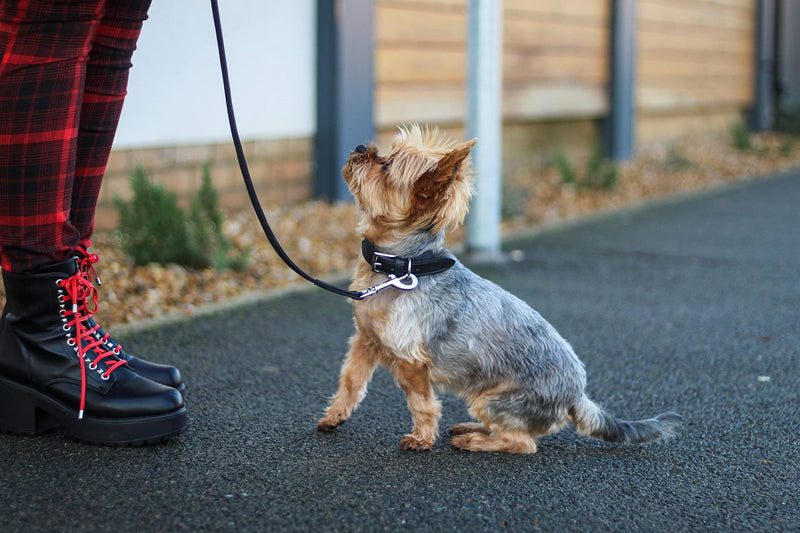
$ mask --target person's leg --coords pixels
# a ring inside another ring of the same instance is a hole
[[[103,8],[101,1],[50,2],[43,0],[0,1],[0,147],[0,250],[3,270],[16,273],[33,271],[40,267],[66,260],[80,242],[80,233],[70,220],[79,125],[86,69],[91,45]]]
[[[132,58],[151,0],[108,0],[101,20],[94,35],[88,61],[81,109],[71,207],[70,220],[79,233],[80,240],[76,252],[81,270],[86,274],[89,282],[95,282],[94,264],[98,261],[98,256],[88,251],[93,233],[97,200],[127,91],[128,76]],[[180,390],[186,389],[180,374],[175,367],[150,362],[126,353],[115,340],[90,319],[88,327],[95,328],[105,347],[127,361],[128,367],[137,373],[152,380]]]
[[[131,445],[157,441],[182,433],[187,422],[181,393],[133,372],[128,362],[105,344],[92,317],[97,301],[96,289],[79,264],[81,234],[71,220],[78,133],[89,52],[100,23],[105,1],[0,0],[0,168],[0,241],[6,302],[0,322],[0,431],[29,434],[60,427],[70,436],[92,443]]]
[[[131,61],[151,0],[109,0],[106,4],[105,12],[94,35],[88,61],[80,117],[70,220],[79,233],[81,247],[88,249],[91,244],[97,200],[125,98]]]

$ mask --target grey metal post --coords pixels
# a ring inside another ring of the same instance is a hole
[[[607,137],[605,145],[607,157],[618,161],[631,159],[634,155],[635,147],[635,69],[636,47],[635,37],[636,23],[635,0],[612,0],[611,30],[610,87],[609,110],[607,128]]]
[[[777,20],[776,37],[777,48],[775,52],[776,58],[776,76],[777,96],[783,104],[787,104],[791,106],[800,106],[800,34],[797,30],[800,26],[800,3],[795,0],[778,0],[776,16]]]
[[[468,138],[478,137],[478,142],[472,153],[473,168],[476,172],[476,195],[473,199],[467,223],[466,242],[468,250],[473,256],[496,260],[500,253],[501,175],[502,83],[502,0],[469,0],[468,65],[468,105],[467,128]]]
[[[356,146],[368,142],[373,136],[373,110],[374,2],[370,0],[317,0],[317,32],[316,129],[314,143],[314,197],[334,201],[344,201],[352,198],[341,176],[341,170],[351,150]]]
[[[774,122],[775,100],[775,34],[776,0],[758,0],[757,9],[755,59],[754,100],[750,115],[750,129],[754,131],[763,131],[771,128]]]
[[[779,91],[778,95],[784,103],[796,106],[800,105],[800,34],[797,30],[800,26],[800,3],[795,0],[779,0],[777,18],[779,23],[776,56],[778,84]]]

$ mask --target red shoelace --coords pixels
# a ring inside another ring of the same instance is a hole
[[[78,417],[82,419],[85,411],[86,389],[86,362],[90,371],[97,371],[104,380],[108,380],[112,372],[121,366],[127,364],[125,360],[116,358],[117,352],[108,349],[105,343],[108,336],[102,337],[96,334],[100,326],[95,323],[90,327],[89,321],[98,310],[98,299],[96,289],[90,280],[87,272],[82,265],[80,271],[73,276],[58,281],[58,285],[65,291],[66,295],[59,296],[59,300],[63,303],[70,302],[72,306],[64,305],[61,313],[65,331],[74,333],[74,337],[68,335],[68,344],[74,347],[79,357],[81,372],[81,397]],[[98,364],[104,361],[107,366],[105,371],[98,370]],[[88,301],[92,303],[91,309]]]
[[[93,265],[99,261],[99,257],[97,254],[91,253],[85,248],[80,245],[77,249],[80,255],[78,257],[79,270],[90,283],[94,278],[96,285],[99,287],[102,283]],[[122,345],[113,340],[114,345],[113,352],[118,355],[122,349]],[[107,343],[110,338],[110,334],[105,332],[102,338],[103,343]]]

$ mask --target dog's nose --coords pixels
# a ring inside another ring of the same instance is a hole
[[[360,153],[358,154],[363,154],[367,152],[367,148],[363,145],[359,145],[355,148],[355,152]]]

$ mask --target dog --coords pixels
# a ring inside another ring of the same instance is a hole
[[[476,421],[450,427],[451,445],[458,450],[521,453],[536,453],[538,438],[558,431],[571,422],[579,434],[615,443],[637,444],[671,436],[682,418],[671,411],[646,420],[625,421],[614,418],[586,396],[586,371],[570,345],[541,315],[515,296],[464,267],[444,245],[445,233],[463,224],[473,192],[469,155],[477,139],[458,144],[441,136],[437,130],[413,125],[400,128],[387,155],[380,155],[375,145],[359,145],[349,156],[342,174],[362,214],[357,229],[362,236],[365,260],[358,265],[350,289],[373,293],[353,304],[356,330],[341,370],[337,391],[317,426],[319,431],[332,431],[347,420],[366,395],[367,386],[378,363],[388,368],[405,393],[414,429],[400,440],[401,449],[418,451],[431,450],[437,437],[441,408],[434,388],[448,390],[463,398]]]

